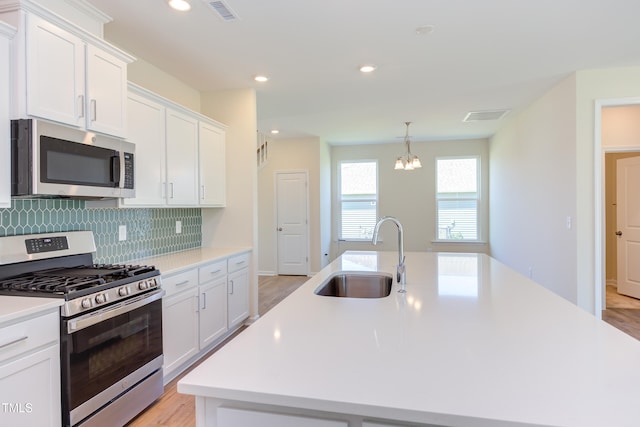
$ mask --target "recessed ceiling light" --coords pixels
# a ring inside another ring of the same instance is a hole
[[[376,71],[377,66],[372,64],[368,64],[360,67],[360,71],[364,73],[369,73],[374,71],[375,69]]]
[[[168,3],[170,6],[172,8],[179,11],[187,11],[191,9],[191,5],[185,0],[169,0]]]
[[[270,79],[267,77],[262,75],[258,75],[254,77],[254,80],[257,82],[266,82]]]

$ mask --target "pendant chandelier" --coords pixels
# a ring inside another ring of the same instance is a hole
[[[406,146],[406,153],[402,156],[397,158],[394,169],[399,170],[413,170],[422,167],[421,163],[417,155],[411,153],[410,145],[409,130],[409,126],[412,122],[405,122],[406,128],[406,133],[404,138],[404,142]]]

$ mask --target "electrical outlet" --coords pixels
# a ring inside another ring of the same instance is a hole
[[[119,241],[126,241],[127,237],[127,230],[126,225],[119,225]]]
[[[182,230],[182,222],[179,220],[177,220],[176,223],[176,234],[181,234]]]
[[[572,226],[572,218],[571,216],[567,216],[566,219],[566,228],[567,230],[571,230]]]
[[[533,279],[533,267],[530,266],[528,269],[528,274],[529,278]]]

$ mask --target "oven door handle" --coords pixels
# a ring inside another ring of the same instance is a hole
[[[67,333],[72,334],[93,325],[108,319],[112,318],[148,304],[162,298],[165,294],[163,288],[149,293],[124,301],[113,306],[72,319],[67,322]]]

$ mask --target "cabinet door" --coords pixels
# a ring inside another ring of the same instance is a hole
[[[84,126],[85,62],[84,43],[81,39],[38,17],[27,14],[27,25],[26,42],[27,114],[75,126]]]
[[[197,178],[198,158],[197,150],[198,144],[198,121],[194,118],[170,109],[166,109],[166,118],[167,170],[167,203],[171,205],[194,206],[198,204]]]
[[[267,427],[348,427],[348,421],[331,420],[294,415],[265,412],[223,407],[217,408],[217,427],[224,427],[256,426]]]
[[[87,118],[86,127],[90,130],[120,137],[125,137],[126,125],[127,79],[127,64],[114,56],[92,45],[87,45],[87,67],[86,71],[87,87],[86,95],[87,99]]]
[[[164,361],[164,374],[165,376],[178,368],[192,357],[197,354],[199,350],[198,327],[198,306],[197,302],[198,296],[198,292],[197,288],[193,288],[165,299],[163,302],[163,339]]]
[[[165,108],[161,105],[136,94],[129,94],[127,109],[127,139],[136,145],[135,160],[135,173],[134,180],[136,191],[136,197],[131,199],[122,199],[121,203],[125,206],[165,206],[166,163],[165,150]]]
[[[3,29],[3,25],[0,21],[0,208],[5,208],[10,207],[11,203],[10,197],[11,193],[10,188],[10,174],[11,170],[10,161],[10,124],[9,101],[9,60],[10,56],[9,49],[9,40]]]
[[[228,279],[228,324],[229,328],[232,328],[246,319],[249,315],[249,273],[248,269],[243,269],[229,274]]]
[[[200,329],[199,333],[200,341],[200,349],[203,349],[213,342],[227,331],[227,314],[226,277],[224,277],[200,286],[200,295],[199,299],[200,309],[199,323]]]
[[[3,426],[60,426],[61,417],[60,406],[60,390],[59,345],[53,345],[26,355],[7,363],[0,363],[0,401],[2,405],[0,418]]]
[[[200,176],[199,199],[200,206],[225,207],[226,188],[225,155],[225,131],[210,124],[206,123],[200,122],[199,127],[199,172]]]

